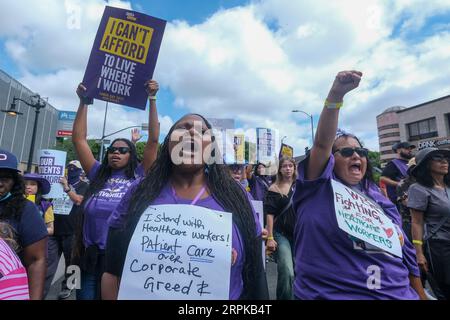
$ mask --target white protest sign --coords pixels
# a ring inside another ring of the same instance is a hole
[[[65,215],[69,215],[71,211],[73,206],[73,202],[67,194],[68,193],[63,193],[62,198],[57,198],[53,199],[52,203],[53,205],[53,210],[54,214]]]
[[[118,299],[125,300],[228,300],[230,279],[232,239],[232,214],[191,205],[177,205],[162,205],[150,206],[142,215],[137,225],[129,245],[120,284]]]
[[[402,257],[402,251],[399,236],[396,228],[390,218],[386,216],[381,208],[369,198],[334,180],[332,180],[335,210],[337,221],[340,228],[350,235],[366,242],[376,247],[399,257]]]
[[[48,149],[40,150],[39,157],[39,174],[46,178],[50,182],[51,186],[51,190],[49,194],[45,195],[45,198],[54,198],[52,199],[62,198],[64,194],[63,186],[59,182],[60,178],[64,176],[65,168],[66,157],[67,153],[63,151],[54,150]]]
[[[264,222],[263,205],[263,201],[253,200],[251,200],[252,205],[255,211],[258,215],[259,220],[261,228],[262,230],[264,227]],[[263,264],[265,270],[265,263],[266,261],[265,256],[266,258],[265,249],[265,243],[263,240],[262,248],[262,252]]]

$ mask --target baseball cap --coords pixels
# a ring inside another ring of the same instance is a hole
[[[82,169],[81,163],[77,160],[73,160],[69,162],[69,165],[72,165],[80,169]]]
[[[7,169],[12,170],[17,172],[21,171],[17,170],[18,162],[17,157],[13,154],[3,149],[0,149],[0,169]]]
[[[394,144],[392,147],[393,150],[396,151],[401,148],[408,149],[412,149],[416,148],[416,146],[408,142],[401,142]]]

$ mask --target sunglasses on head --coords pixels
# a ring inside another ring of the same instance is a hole
[[[107,149],[108,153],[115,153],[117,151],[121,154],[125,154],[129,152],[130,152],[130,148],[128,147],[108,147]]]
[[[359,147],[355,148],[345,147],[346,148],[342,148],[335,151],[335,153],[338,152],[344,157],[347,158],[353,156],[354,152],[355,152],[361,157],[367,157],[368,155],[368,149]]]

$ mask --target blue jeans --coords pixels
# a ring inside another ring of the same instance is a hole
[[[277,296],[277,300],[293,300],[293,288],[294,274],[293,251],[293,246],[288,239],[283,235],[275,231],[274,234],[274,238],[277,243],[277,250],[275,251],[275,255],[277,266],[277,271],[278,275],[277,280],[277,287],[276,292]]]
[[[76,296],[77,300],[101,300],[101,279],[103,274],[104,262],[104,255],[99,255],[97,263],[96,263],[94,272],[89,272],[85,270],[81,270],[81,288],[76,291]]]
[[[96,274],[92,274],[82,271],[81,274],[81,278],[80,289],[76,291],[76,300],[100,300],[100,284],[101,278]]]

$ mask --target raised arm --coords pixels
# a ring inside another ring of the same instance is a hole
[[[149,114],[148,139],[146,145],[144,149],[143,164],[146,173],[156,159],[158,150],[158,145],[160,128],[159,125],[158,114],[156,104],[156,94],[159,89],[159,84],[154,80],[148,80],[145,85],[149,96],[150,107]]]
[[[88,106],[84,102],[84,93],[86,89],[81,83],[76,90],[77,94],[80,99],[80,103],[73,126],[72,141],[74,145],[79,160],[85,172],[89,173],[96,161],[87,141],[87,112]]]
[[[332,108],[325,106],[323,109],[319,120],[318,127],[311,152],[306,174],[307,180],[313,180],[319,177],[323,171],[329,159],[334,141],[338,125],[339,108]],[[358,86],[361,79],[362,73],[357,71],[343,71],[338,73],[329,92],[327,99],[327,103],[330,104],[342,103],[345,94],[354,89]]]

